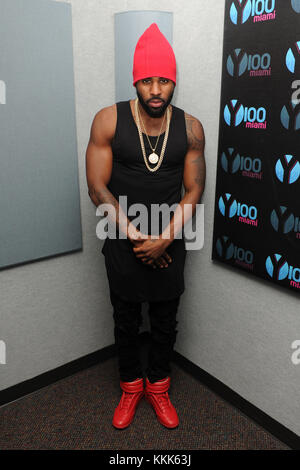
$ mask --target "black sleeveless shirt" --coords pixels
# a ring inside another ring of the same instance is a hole
[[[172,105],[172,113],[168,139],[162,164],[157,171],[151,173],[145,165],[137,127],[131,111],[130,101],[117,102],[117,122],[115,135],[112,141],[113,165],[111,179],[107,186],[119,203],[119,196],[127,196],[127,211],[132,204],[141,203],[147,207],[149,216],[148,234],[157,234],[162,232],[166,225],[165,220],[159,223],[159,231],[151,231],[151,204],[167,204],[173,207],[167,222],[168,224],[180,200],[183,180],[184,160],[188,147],[184,111]],[[186,254],[185,244],[182,229],[180,238],[175,238],[166,250],[172,259],[167,268],[153,268],[144,264],[135,254],[133,250],[134,245],[127,239],[118,239],[106,238],[102,250],[105,257],[105,262],[110,289],[125,300],[138,302],[167,300],[172,299],[182,294],[185,290],[184,277],[184,269]],[[143,134],[145,148],[147,156],[152,153],[146,135]],[[160,155],[165,132],[159,138],[156,153]],[[130,216],[126,210],[127,219],[132,220],[138,217],[139,213]],[[153,148],[158,136],[149,136]],[[156,166],[149,163],[150,168]],[[121,203],[123,210],[125,206]]]

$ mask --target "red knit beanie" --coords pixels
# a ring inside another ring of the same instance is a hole
[[[167,78],[171,80],[176,84],[176,62],[174,53],[171,45],[159,29],[156,23],[152,23],[145,31],[139,39],[135,48],[133,66],[133,85],[135,85],[137,81],[142,79],[155,76]]]

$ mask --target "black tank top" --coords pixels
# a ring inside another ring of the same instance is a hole
[[[131,110],[130,101],[117,102],[117,122],[115,135],[112,141],[113,163],[111,178],[107,186],[119,203],[119,196],[127,196],[127,210],[133,204],[142,202],[148,209],[149,219],[148,234],[159,232],[151,230],[151,204],[161,204],[165,203],[175,208],[182,198],[181,193],[183,180],[184,160],[188,147],[184,111],[172,105],[172,113],[167,144],[164,157],[161,165],[157,171],[150,172],[144,162],[138,131]],[[110,289],[125,300],[136,301],[155,301],[172,299],[182,294],[185,288],[184,283],[184,268],[186,252],[183,236],[173,240],[166,250],[174,261],[166,268],[153,268],[144,264],[135,255],[133,251],[133,244],[127,239],[114,239],[106,238],[102,251],[105,256],[105,261]],[[160,137],[156,150],[156,154],[160,155],[164,137],[164,132]],[[146,153],[147,157],[152,152],[145,134],[143,134]],[[156,143],[157,136],[149,136],[152,146]],[[166,224],[161,221],[159,227],[160,234]],[[138,214],[129,216],[126,212],[129,220],[136,218]],[[156,166],[149,163],[150,168]],[[175,212],[171,212],[170,219]]]

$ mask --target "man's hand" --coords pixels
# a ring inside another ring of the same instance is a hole
[[[149,235],[147,235],[141,232],[130,222],[128,226],[127,233],[128,238],[131,243],[137,248],[138,247],[140,248],[145,240],[148,240],[152,237]],[[147,257],[140,258],[143,263],[153,267],[153,269],[157,268],[158,266],[162,268],[164,267],[168,267],[168,263],[172,263],[172,259],[168,253],[165,250],[160,257],[155,260],[146,258]]]
[[[145,264],[151,264],[154,269],[158,266],[162,268],[164,267],[168,267],[168,263],[172,263],[172,259],[169,254],[165,251],[160,258],[152,262],[152,260],[148,261],[145,261]]]
[[[136,248],[141,248],[144,241],[151,239],[151,236],[145,234],[141,232],[130,222],[128,227],[127,234],[128,238],[135,247]],[[154,269],[158,267],[164,268],[162,267],[168,267],[168,263],[172,263],[172,259],[168,253],[164,251],[161,256],[156,259],[150,259],[145,256],[142,257],[138,256],[144,264],[151,265]]]
[[[165,251],[168,244],[167,240],[160,238],[154,239],[149,235],[143,235],[141,236],[145,239],[136,242],[133,249],[136,255],[139,259],[146,264],[150,265],[154,268],[157,266],[163,267],[167,267],[172,260],[168,253]]]
[[[172,259],[170,255],[165,251],[164,251],[162,255],[158,258],[154,260],[152,259],[148,260],[146,257],[140,258],[143,263],[150,266],[154,269],[158,267],[163,268],[168,266],[172,261]]]

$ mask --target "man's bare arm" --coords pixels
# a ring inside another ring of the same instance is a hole
[[[190,191],[196,190],[196,184],[199,190],[199,200],[200,202],[205,188],[206,172],[206,166],[204,153],[205,147],[205,136],[203,127],[200,121],[189,114],[185,114],[186,122],[187,134],[189,149],[185,159],[184,178],[184,185],[187,192]]]
[[[110,222],[117,225],[115,226],[132,241],[136,239],[137,235],[137,230],[124,213],[118,202],[107,187],[111,177],[113,158],[111,144],[115,131],[117,116],[116,105],[101,109],[95,116],[91,128],[90,137],[86,152],[86,175],[88,187],[88,193],[92,201],[97,207],[102,203],[108,204],[113,208],[107,214]]]
[[[200,121],[189,114],[185,113],[185,117],[188,143],[188,150],[185,157],[183,181],[185,189],[185,194],[175,211],[170,223],[166,228],[161,235],[162,238],[169,238],[169,245],[177,234],[187,222],[194,214],[196,210],[196,204],[200,203],[205,186],[206,172],[206,166],[204,153],[205,145],[205,136],[203,127]]]

